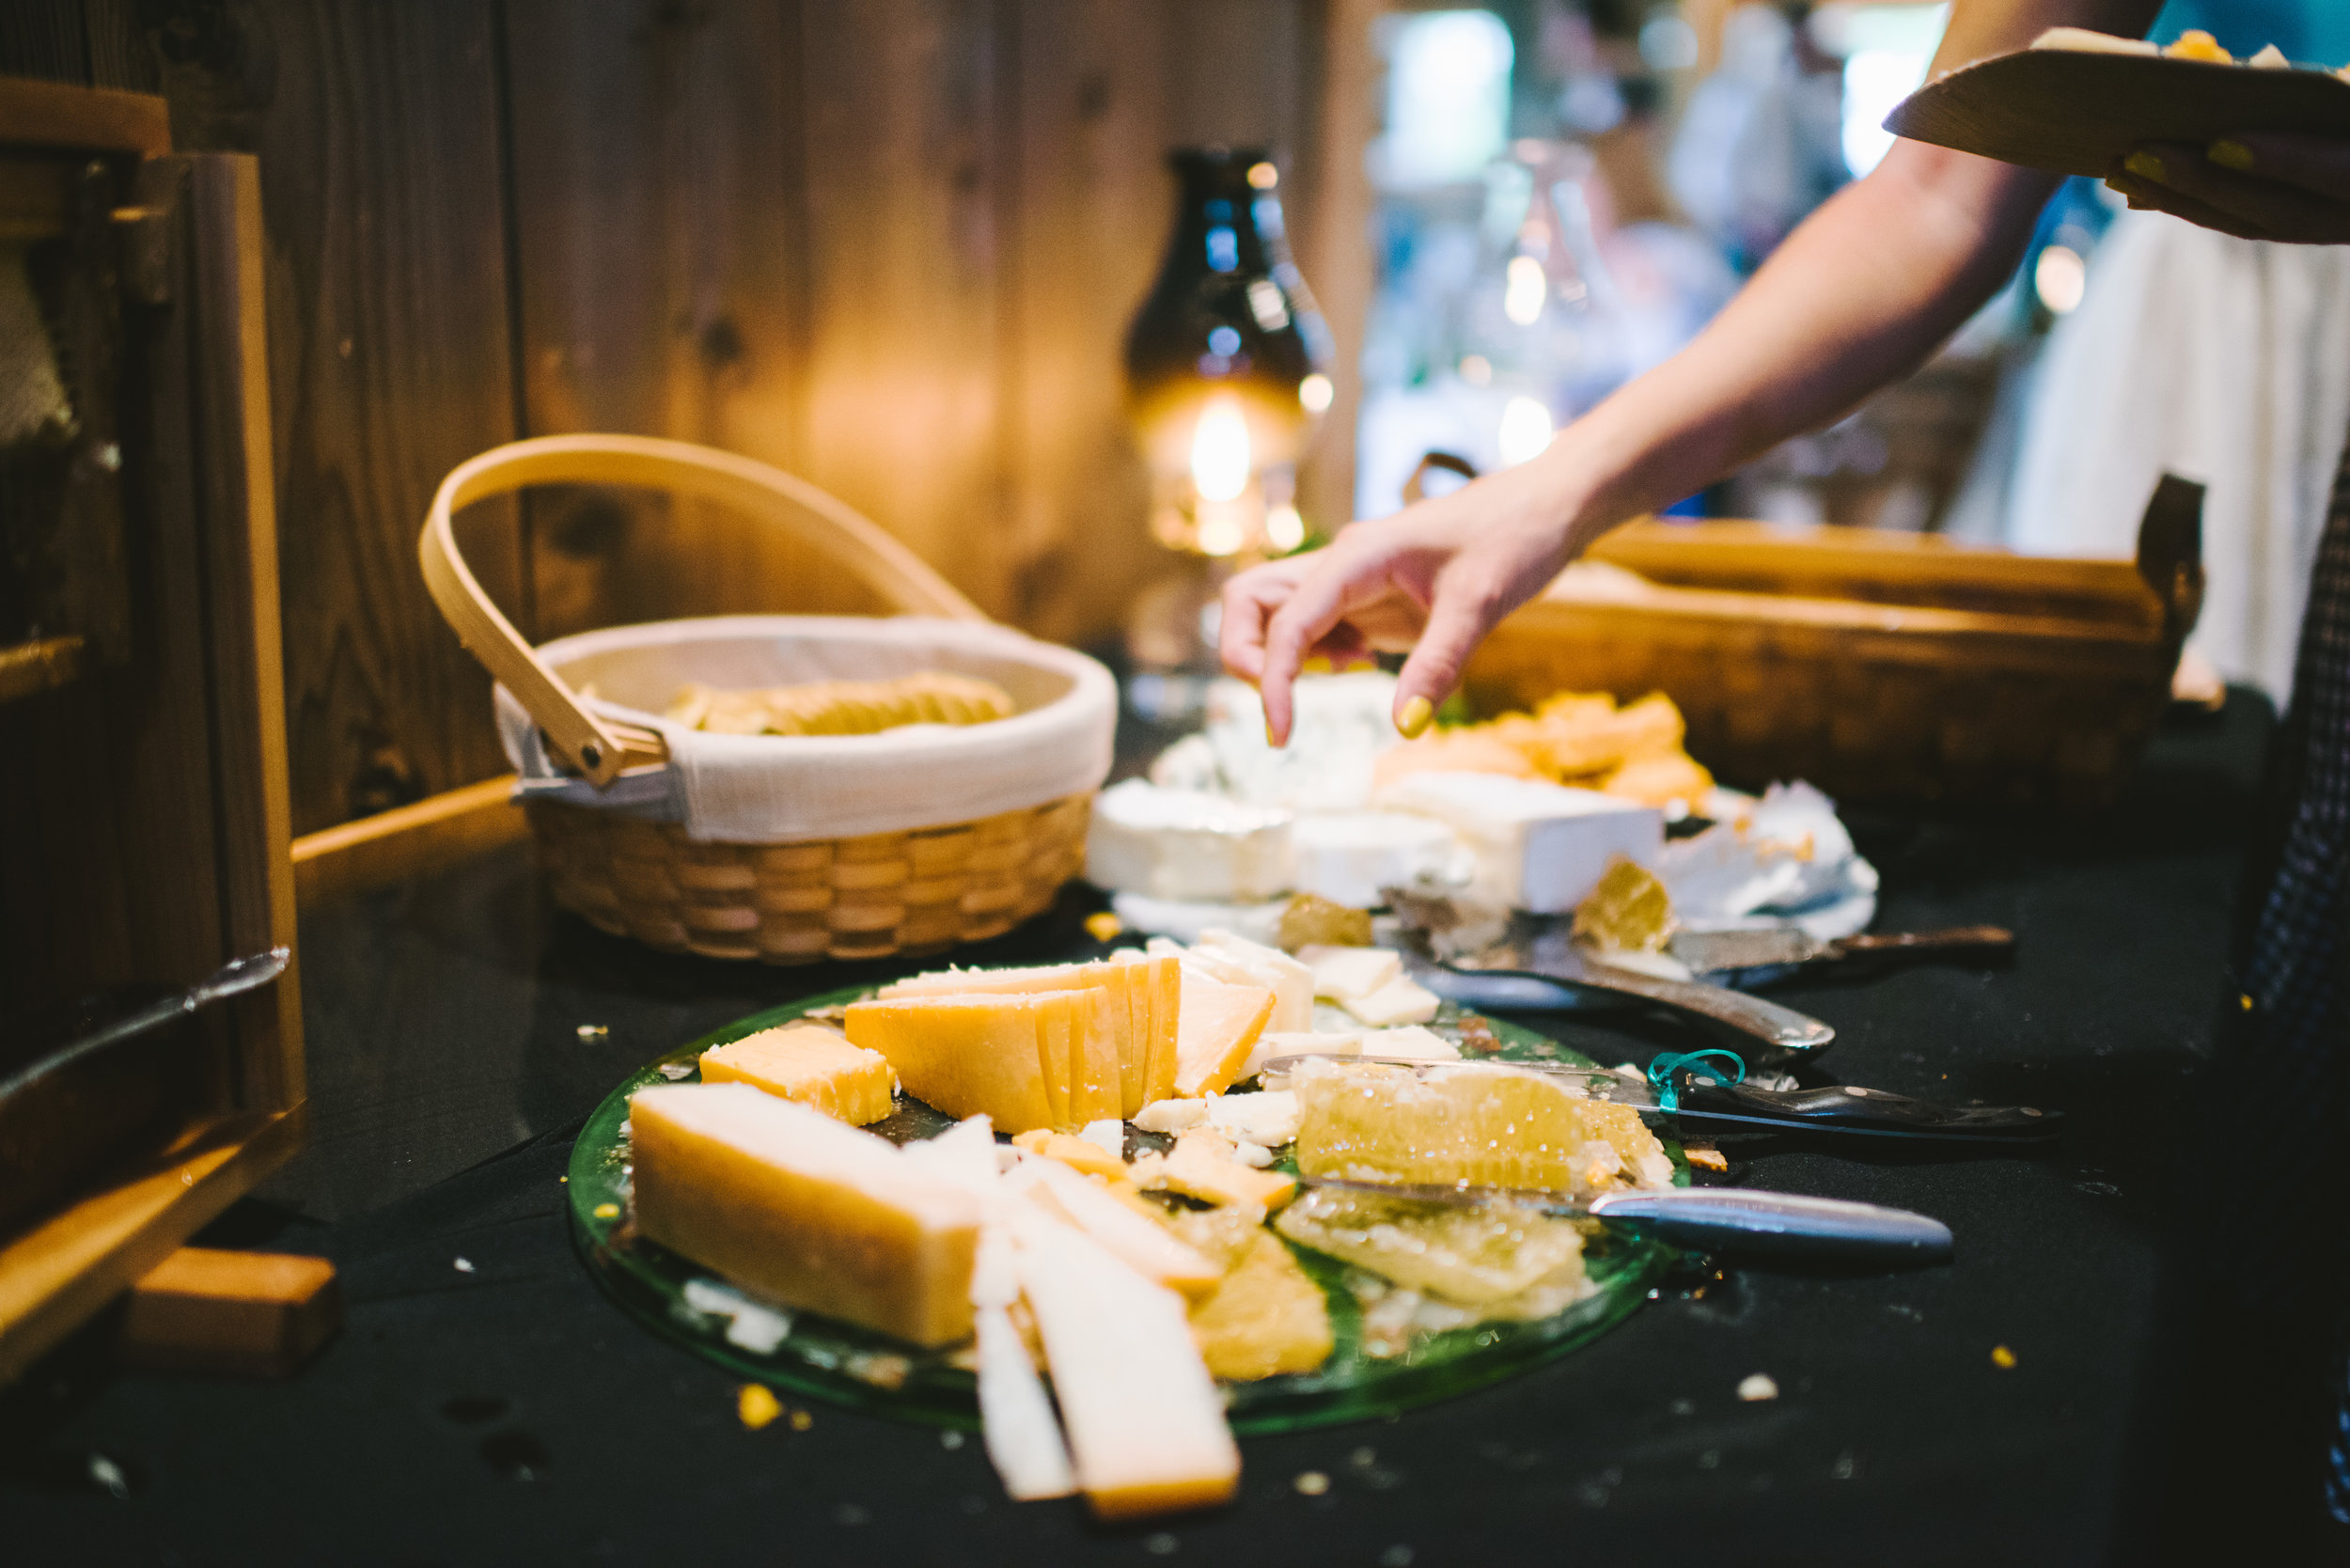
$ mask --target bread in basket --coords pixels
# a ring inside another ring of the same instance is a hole
[[[419,543],[426,583],[447,621],[495,677],[499,727],[556,902],[602,928],[666,950],[786,964],[926,952],[994,935],[1042,911],[1081,866],[1090,798],[1110,768],[1117,703],[1114,681],[1096,661],[995,624],[900,541],[823,492],[765,464],[691,444],[625,435],[574,435],[523,440],[484,452],[451,472],[438,489]],[[725,504],[819,545],[905,614],[898,618],[731,616],[618,627],[560,639],[533,651],[490,602],[457,551],[449,520],[458,509],[495,494],[550,483],[647,486]],[[731,690],[814,681],[885,679],[937,669],[994,681],[1015,699],[1012,717],[964,727],[922,725],[861,735],[781,736],[707,733],[659,716],[690,682]]]

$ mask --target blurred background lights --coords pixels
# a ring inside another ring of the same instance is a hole
[[[1295,550],[1306,541],[1306,528],[1303,517],[1294,506],[1284,505],[1271,509],[1266,516],[1265,530],[1267,541],[1273,549],[1284,552]]]
[[[1812,41],[1827,53],[1844,56],[1841,141],[1846,161],[1855,178],[1869,173],[1890,149],[1894,136],[1883,129],[1883,121],[1895,105],[1923,84],[1948,19],[1948,5],[1839,5],[1822,6],[1812,12],[1807,27]]]
[[[1472,178],[1504,148],[1508,134],[1513,47],[1508,27],[1490,10],[1426,11],[1389,20],[1383,38],[1388,61],[1386,130],[1377,154],[1386,179],[1401,184],[1431,184]]]
[[[2053,314],[2064,315],[2078,306],[2086,291],[2086,262],[2079,253],[2066,245],[2053,243],[2042,248],[2033,270],[2034,290],[2040,302]]]
[[[1251,187],[1260,190],[1273,189],[1277,184],[1278,177],[1277,167],[1271,162],[1260,162],[1250,166],[1246,178]]]
[[[1504,464],[1512,466],[1529,460],[1543,451],[1550,442],[1553,432],[1551,412],[1541,402],[1529,397],[1516,397],[1510,400],[1503,409],[1498,430],[1498,449]]]
[[[1520,255],[1510,259],[1505,276],[1504,313],[1510,321],[1522,326],[1534,324],[1543,314],[1548,290],[1542,263],[1533,257]]]
[[[1331,378],[1319,371],[1307,376],[1300,382],[1297,394],[1300,404],[1310,413],[1319,414],[1328,410],[1334,399],[1335,387]]]

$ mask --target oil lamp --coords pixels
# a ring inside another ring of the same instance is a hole
[[[1169,157],[1179,186],[1174,228],[1158,278],[1130,327],[1125,356],[1131,415],[1152,475],[1152,532],[1170,549],[1216,561],[1285,553],[1304,543],[1308,530],[1295,504],[1295,466],[1333,397],[1328,334],[1287,248],[1275,166],[1260,149],[1180,149]]]

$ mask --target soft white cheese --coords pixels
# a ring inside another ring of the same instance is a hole
[[[980,1307],[976,1316],[977,1391],[986,1450],[1008,1493],[1015,1500],[1033,1500],[1068,1496],[1077,1489],[1066,1445],[1048,1396],[1025,1342],[1004,1306]]]
[[[1266,1062],[1285,1057],[1307,1055],[1356,1054],[1363,1037],[1360,1032],[1268,1031],[1261,1036],[1237,1081],[1244,1081],[1260,1074]]]
[[[1462,1059],[1458,1046],[1424,1027],[1408,1026],[1371,1031],[1360,1037],[1359,1054],[1364,1056],[1442,1061]]]
[[[1401,976],[1401,954],[1387,949],[1309,945],[1300,949],[1296,956],[1312,973],[1316,996],[1342,1001],[1371,995]]]
[[[1644,866],[1655,864],[1665,844],[1663,811],[1595,792],[1494,775],[1428,772],[1407,776],[1380,790],[1377,802],[1382,808],[1417,812],[1445,822],[1462,837],[1476,857],[1476,891],[1532,913],[1569,912],[1589,894],[1610,861],[1621,854]]]
[[[1086,877],[1102,887],[1165,900],[1238,902],[1268,899],[1289,888],[1292,875],[1291,815],[1286,809],[1257,806],[1197,792],[1167,789],[1133,778],[1102,792],[1095,801],[1089,832]]]
[[[1441,1002],[1438,995],[1400,975],[1368,996],[1341,1000],[1340,1005],[1356,1019],[1377,1029],[1400,1025],[1426,1023],[1434,1017]]]
[[[1204,1098],[1172,1098],[1153,1102],[1144,1107],[1134,1120],[1136,1126],[1145,1131],[1171,1136],[1206,1120],[1211,1100]]]
[[[1239,1144],[1256,1144],[1271,1149],[1295,1140],[1302,1115],[1295,1093],[1286,1090],[1243,1093],[1221,1096],[1207,1102],[1207,1123]]]
[[[1121,1121],[1115,1119],[1104,1119],[1089,1122],[1081,1128],[1077,1137],[1102,1149],[1113,1158],[1122,1160],[1124,1156],[1124,1126]]]
[[[1462,851],[1451,828],[1426,816],[1386,811],[1310,813],[1300,817],[1292,829],[1294,888],[1352,908],[1371,908],[1386,903],[1384,888],[1409,886],[1422,873],[1443,874]]]
[[[1305,964],[1280,949],[1260,944],[1220,928],[1204,931],[1195,950],[1210,958],[1235,961],[1271,978],[1254,982],[1270,984],[1277,996],[1270,1027],[1277,1030],[1300,1030],[1311,1027],[1314,992],[1313,974]]]

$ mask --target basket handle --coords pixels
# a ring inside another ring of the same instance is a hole
[[[419,552],[427,588],[460,640],[525,707],[559,758],[601,788],[630,769],[666,762],[666,745],[657,730],[600,718],[547,666],[488,597],[456,548],[451,514],[475,501],[537,485],[555,483],[613,484],[663,489],[732,506],[825,550],[901,612],[975,622],[989,619],[909,548],[855,510],[804,480],[755,461],[695,444],[608,433],[538,437],[494,447],[456,467],[440,483],[420,536]]]

